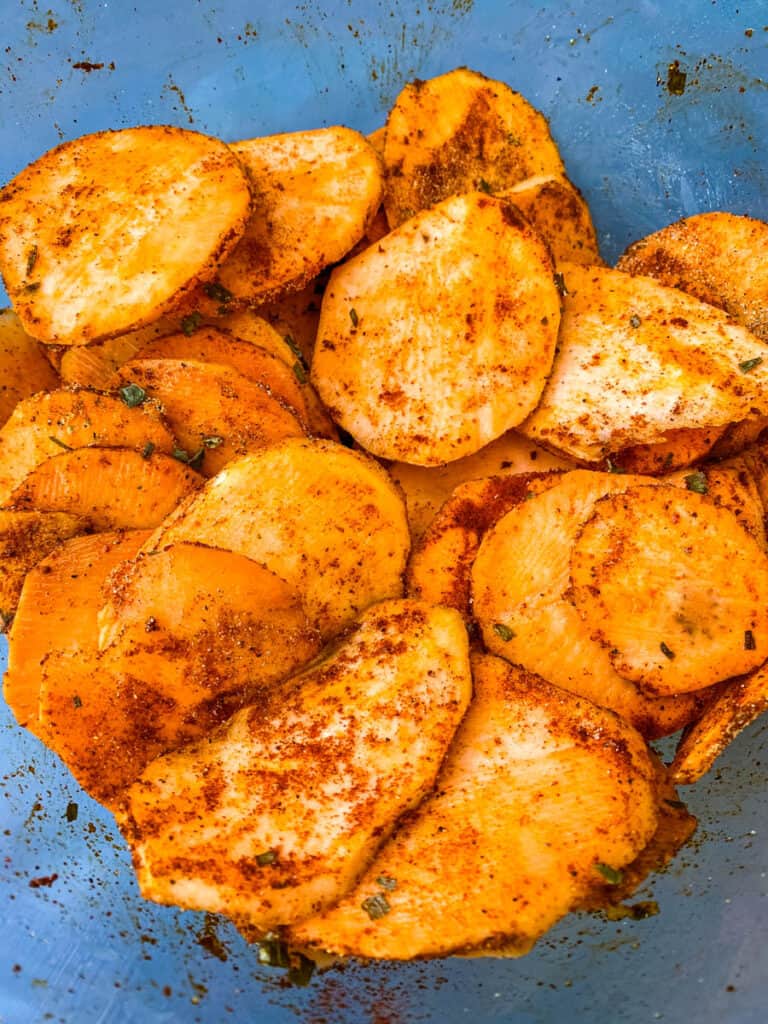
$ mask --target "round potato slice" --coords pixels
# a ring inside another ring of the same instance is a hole
[[[172,126],[144,126],[87,135],[54,148],[18,174],[0,193],[0,269],[13,305],[26,331],[41,341],[66,345],[81,344],[139,327],[178,304],[195,285],[213,279],[217,266],[240,239],[252,206],[248,177],[234,153],[221,141]]]
[[[40,345],[23,330],[17,316],[11,309],[0,310],[0,427],[7,420],[20,400],[38,392],[55,388],[60,384],[59,377],[47,359]]]
[[[596,233],[588,205],[580,192],[565,175],[541,175],[523,181],[500,193],[501,197],[508,198],[522,210],[549,246],[556,264],[565,261],[589,265],[601,265],[602,261],[599,251]]]
[[[637,486],[598,500],[576,539],[571,556],[572,600],[594,638],[608,649],[611,663],[619,674],[657,695],[696,690],[754,669],[768,657],[768,558],[731,511],[715,506],[700,494],[663,485],[657,487]]]
[[[335,269],[324,296],[312,370],[313,382],[334,419],[375,456],[422,465],[437,465],[471,454],[521,422],[537,404],[552,365],[560,315],[560,302],[548,249],[514,205],[477,192],[451,198],[407,222],[354,259]]]

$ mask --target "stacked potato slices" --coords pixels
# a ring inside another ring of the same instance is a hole
[[[4,696],[19,721],[61,756],[83,787],[116,814],[146,898],[229,916],[265,959],[285,966],[302,951],[394,959],[481,953],[523,954],[567,911],[616,904],[676,852],[695,826],[673,787],[699,778],[737,731],[768,705],[768,540],[768,448],[759,436],[768,416],[767,299],[759,266],[767,226],[720,213],[692,219],[633,247],[616,270],[603,265],[587,203],[569,179],[545,119],[519,93],[466,68],[405,87],[383,127],[367,138],[342,126],[225,143],[191,131],[157,126],[88,135],[45,154],[0,191],[0,267],[15,310],[0,314],[0,611],[10,639]],[[710,239],[737,241],[753,259],[741,289]],[[662,766],[647,741],[685,729],[673,766]]]

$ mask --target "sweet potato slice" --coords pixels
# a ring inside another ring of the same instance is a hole
[[[354,633],[334,652],[294,681],[295,685],[239,712],[207,739],[155,760],[129,790],[115,816],[132,850],[142,895],[160,902],[224,913],[265,929],[305,918],[348,892],[401,815],[416,806],[433,785],[440,763],[472,696],[465,627],[457,613],[415,602],[384,602],[366,612]]]
[[[669,473],[682,467],[686,467],[708,455],[722,434],[724,427],[713,428],[682,428],[665,431],[665,440],[654,444],[641,444],[628,447],[614,453],[606,460],[612,469],[639,475],[661,475]]]
[[[61,544],[28,573],[9,637],[8,669],[4,681],[4,696],[19,723],[37,733],[39,697],[45,658],[55,650],[77,656],[95,651],[97,635],[97,612],[102,603],[102,585],[114,566],[134,556],[149,535],[146,531],[133,531],[72,537]]]
[[[589,207],[578,189],[563,175],[543,175],[527,179],[497,194],[512,201],[526,216],[548,245],[556,264],[566,261],[588,265],[599,265],[603,263],[600,255],[596,234]]]
[[[37,392],[51,390],[59,386],[60,382],[59,376],[46,357],[40,345],[24,331],[15,313],[11,309],[0,310],[0,427],[6,421],[19,401]]]
[[[119,369],[117,377],[126,384],[136,384],[161,403],[167,420],[175,434],[181,447],[206,476],[213,476],[232,459],[249,451],[255,451],[283,438],[303,436],[305,431],[296,415],[264,386],[244,376],[228,366],[172,358],[158,359],[136,358]]]
[[[328,272],[326,271],[299,290],[294,290],[267,304],[258,306],[254,311],[257,315],[267,321],[281,337],[287,339],[293,349],[298,349],[306,365],[310,365],[316,341],[322,298],[327,282]],[[237,333],[236,327],[231,328]]]
[[[312,365],[312,380],[334,419],[374,455],[422,465],[436,465],[470,455],[523,420],[536,405],[551,367],[559,319],[559,298],[547,249],[514,205],[475,192],[447,200],[407,222],[354,259],[334,270],[323,300],[318,338]]]
[[[410,542],[403,499],[383,469],[371,459],[330,441],[290,438],[258,453],[249,454],[227,465],[188,506],[161,529],[149,543],[153,547],[187,539],[243,554],[266,566],[297,589],[312,620],[326,637],[334,635],[373,602],[402,595],[402,578]]]
[[[393,229],[412,216],[452,196],[476,190],[501,191],[533,176],[565,173],[563,164],[544,117],[517,93],[505,85],[464,67],[426,81],[415,80],[404,87],[388,116],[384,144],[385,190],[384,204],[390,225]]]
[[[672,483],[706,496],[709,501],[732,512],[744,528],[756,541],[763,551],[768,550],[765,523],[766,512],[761,499],[758,485],[745,459],[736,457],[726,462],[705,464],[694,470],[687,469],[665,476],[665,482]]]
[[[152,321],[180,302],[197,283],[212,279],[220,262],[238,242],[252,208],[248,178],[237,157],[223,142],[195,132],[168,126],[144,126],[87,135],[54,148],[25,169],[0,191],[0,267],[10,298],[26,331],[47,343],[80,344],[124,332]]]
[[[174,438],[162,421],[157,406],[149,402],[130,406],[121,398],[86,390],[57,390],[49,393],[40,393],[20,402],[0,433],[0,504],[6,503],[15,489],[34,468],[49,458],[61,454],[62,450],[90,446],[125,447],[148,453],[155,451],[171,454],[174,449]]]
[[[670,431],[682,428],[719,428],[757,412],[768,413],[768,346],[714,307],[646,278],[634,277],[612,269],[562,264],[567,293],[553,370],[537,409],[520,428],[528,437],[593,464],[628,446],[666,442]]]
[[[0,629],[4,629],[15,612],[24,581],[28,571],[67,538],[89,531],[90,525],[88,521],[78,516],[63,512],[20,511],[15,509],[0,509]]]
[[[643,480],[654,487],[654,479],[579,470],[564,474],[554,485],[508,512],[484,535],[472,569],[472,605],[488,650],[539,675],[556,685],[615,711],[650,739],[674,732],[695,718],[710,695],[686,694],[663,698],[649,696],[614,670],[607,651],[594,640],[569,599],[571,549],[582,522],[587,519],[596,501],[606,494],[620,492]]]
[[[716,506],[694,491],[634,485],[597,501],[579,531],[571,555],[572,598],[592,637],[607,648],[615,671],[652,693],[671,694],[699,689],[754,669],[768,657],[768,557],[730,511]]]
[[[290,929],[290,938],[300,946],[311,945],[338,954],[401,960],[477,950],[523,955],[553,923],[581,902],[610,869],[618,877],[650,841],[657,827],[658,815],[654,765],[640,736],[613,714],[487,654],[473,659],[474,699],[451,745],[433,792],[380,851],[357,886],[337,906]]]
[[[33,470],[12,494],[9,505],[20,510],[32,510],[66,512],[86,518],[96,530],[143,529],[158,526],[186,495],[191,494],[202,482],[202,478],[188,466],[174,458],[161,454],[153,454],[147,457],[135,451],[115,448],[81,448],[50,458]]]
[[[672,777],[678,785],[692,784],[709,771],[718,757],[737,735],[768,708],[768,666],[764,665],[741,679],[730,682],[705,708],[700,718],[686,729],[679,743],[670,769]]]
[[[768,223],[753,218],[720,211],[713,211],[684,218],[632,244],[618,261],[618,268],[630,274],[649,276],[670,287],[677,288],[724,310],[740,324],[768,343]]]

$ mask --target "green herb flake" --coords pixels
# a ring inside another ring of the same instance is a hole
[[[303,364],[299,359],[292,365],[293,372],[298,382],[303,385],[307,383],[308,379],[306,371]]]
[[[26,283],[23,290],[27,293],[33,293],[40,289],[41,285],[41,282],[30,282]]]
[[[612,885],[619,885],[623,880],[623,872],[605,863],[599,862],[595,864],[596,870],[602,875],[606,882]]]
[[[763,362],[763,357],[758,356],[739,363],[738,366],[740,371],[745,374],[749,372],[758,366]]]
[[[555,272],[553,276],[555,285],[559,294],[563,297],[569,294],[566,285],[565,279],[563,274],[559,272]]]
[[[508,642],[515,637],[515,632],[508,626],[502,623],[494,623],[493,628],[494,631],[504,642]]]
[[[675,799],[664,798],[664,803],[670,807],[677,810],[687,810],[685,803],[679,800]]]
[[[294,356],[304,365],[304,357],[300,348],[290,334],[283,335],[286,344],[289,348]]]
[[[172,453],[172,457],[194,469],[198,469],[201,467],[206,448],[203,446],[192,454],[183,449],[174,446]]]
[[[119,389],[119,395],[124,404],[130,408],[138,407],[146,401],[147,395],[146,391],[141,387],[134,383],[129,383]]]
[[[687,490],[703,495],[708,494],[708,484],[706,475],[702,471],[698,470],[684,477]]]
[[[79,695],[74,695],[72,699],[73,708],[78,709],[82,707],[82,701]]]
[[[257,855],[255,859],[258,866],[263,867],[272,865],[277,862],[278,856],[277,851],[273,849],[269,849]]]
[[[153,441],[148,441],[142,449],[141,454],[142,458],[147,459],[154,453],[155,449],[155,445]]]
[[[205,449],[215,449],[221,446],[224,442],[224,438],[220,436],[215,435],[211,436],[202,437],[202,444]]]
[[[213,282],[204,286],[205,294],[214,301],[224,304],[231,302],[234,296],[231,292],[218,282]]]
[[[26,276],[29,276],[34,268],[38,258],[38,250],[37,246],[32,246],[28,252],[26,266]]]
[[[316,966],[313,960],[301,953],[296,953],[291,956],[291,962],[286,975],[288,983],[293,986],[302,988],[308,986],[314,974]]]
[[[675,656],[674,652],[670,649],[666,643],[662,641],[660,644],[660,649],[663,655],[670,660],[674,660]]]
[[[629,322],[631,327],[635,329],[639,328],[641,325],[641,318],[637,314],[633,314],[630,318]]]
[[[480,178],[478,182],[478,190],[483,192],[487,194],[492,194],[492,187],[484,178]]]
[[[393,876],[381,875],[376,878],[376,883],[383,889],[390,891],[394,891],[397,887],[397,881]]]
[[[366,913],[372,921],[380,919],[390,912],[390,906],[384,894],[379,893],[366,899],[361,903],[361,907]]]
[[[69,823],[73,822],[77,820],[79,811],[78,804],[73,801],[68,802],[64,816]]]
[[[8,612],[4,609],[0,609],[0,633],[6,632],[12,622],[13,614]]]
[[[357,312],[353,306],[349,311],[349,316],[352,323],[353,327],[357,327],[359,323],[359,318]]]
[[[285,943],[281,941],[275,933],[270,932],[258,943],[257,958],[259,963],[266,966],[275,967],[290,968],[291,964],[289,952]]]
[[[203,319],[202,314],[196,311],[195,311],[183,317],[180,324],[182,333],[186,336],[189,337],[194,334],[201,324]]]
[[[49,439],[52,443],[65,450],[70,451],[75,450],[70,446],[64,442],[53,435],[49,435]]]
[[[749,629],[744,631],[744,649],[750,651],[756,649],[756,644],[753,632]]]

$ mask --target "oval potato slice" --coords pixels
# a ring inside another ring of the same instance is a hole
[[[324,297],[311,378],[334,419],[368,450],[379,457],[433,466],[470,455],[523,420],[538,402],[552,364],[559,320],[560,302],[547,249],[519,211],[510,203],[477,193],[452,198],[412,219],[333,273]]]
[[[588,265],[602,265],[596,233],[589,208],[581,193],[565,175],[541,175],[523,181],[496,194],[513,202],[526,216],[550,248],[555,264],[570,262]]]
[[[252,207],[248,177],[234,153],[220,140],[172,126],[142,126],[87,135],[52,149],[22,171],[0,191],[0,267],[11,301],[26,331],[38,340],[59,344],[81,344],[140,327],[178,304],[195,285],[210,279],[241,236]]]
[[[60,378],[46,357],[40,345],[24,331],[15,312],[7,308],[0,311],[0,427],[8,418],[19,401],[37,392],[52,390],[60,386]]]

